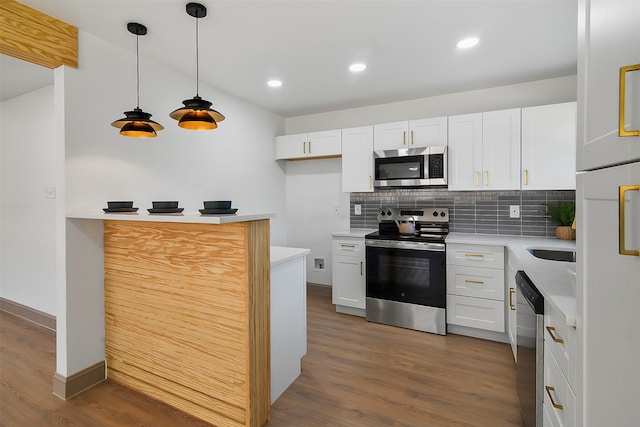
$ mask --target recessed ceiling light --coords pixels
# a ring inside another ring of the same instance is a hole
[[[275,88],[278,87],[282,86],[282,81],[273,79],[275,80],[270,80],[267,82],[268,86]]]
[[[355,63],[349,66],[349,70],[353,72],[360,72],[365,70],[366,68],[366,64],[362,63]]]
[[[470,48],[478,44],[479,40],[477,37],[469,37],[471,38],[467,38],[460,40],[457,44],[457,48],[461,49],[465,49]]]

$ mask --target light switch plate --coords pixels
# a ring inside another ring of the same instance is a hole
[[[520,206],[518,205],[510,205],[510,218],[520,218]]]
[[[362,213],[361,209],[361,205],[359,204],[355,204],[354,207],[354,214],[357,215],[361,215]]]

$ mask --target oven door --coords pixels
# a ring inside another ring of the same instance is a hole
[[[387,300],[441,308],[445,308],[446,302],[446,282],[445,249],[444,244],[437,244],[416,242],[388,241],[366,240],[366,293],[367,299]]]

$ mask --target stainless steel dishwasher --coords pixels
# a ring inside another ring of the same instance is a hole
[[[516,273],[517,295],[516,318],[517,322],[517,390],[521,408],[522,419],[525,427],[542,427],[543,383],[543,348],[544,298],[523,270]]]

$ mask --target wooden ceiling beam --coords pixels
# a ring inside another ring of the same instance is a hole
[[[14,0],[1,0],[0,5],[0,53],[53,69],[61,65],[66,65],[71,67],[78,68],[78,29],[66,23],[20,3]]]

